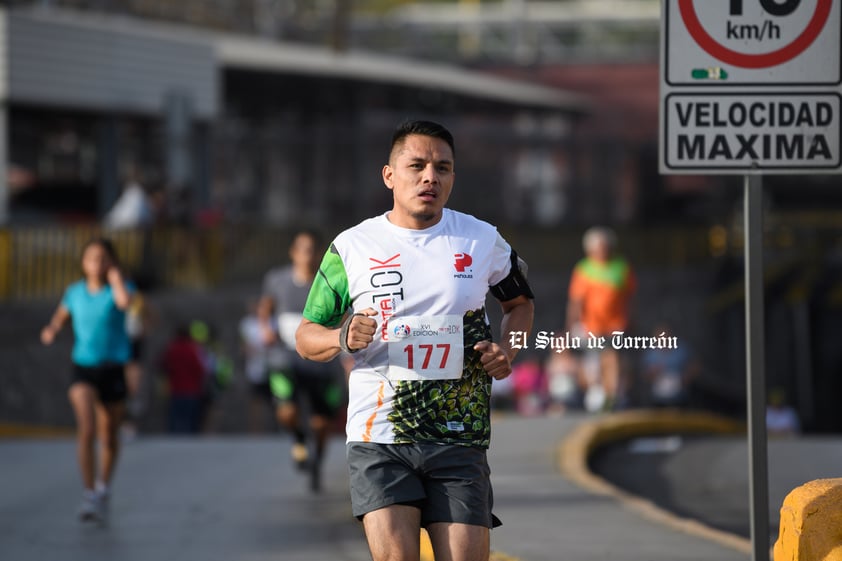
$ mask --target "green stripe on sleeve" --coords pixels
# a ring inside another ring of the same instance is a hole
[[[324,256],[310,290],[303,314],[304,318],[317,324],[333,327],[339,324],[346,311],[351,305],[348,279],[344,265],[334,245],[332,244]]]

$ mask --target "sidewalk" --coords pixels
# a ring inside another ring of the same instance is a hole
[[[492,549],[524,561],[712,561],[746,561],[751,555],[739,550],[650,519],[615,497],[586,490],[564,477],[560,472],[558,453],[559,445],[572,430],[589,419],[585,415],[569,414],[561,418],[505,418],[493,423],[491,448],[489,455],[495,494],[495,512],[503,520],[503,526],[492,531]]]
[[[694,435],[689,431],[676,430],[690,413],[682,413],[683,421],[664,418],[665,412],[660,412],[662,425],[672,425],[672,432],[651,430],[647,433],[638,430],[637,435],[604,446],[590,458],[591,469],[602,478],[603,488],[607,481],[622,493],[643,497],[651,505],[656,504],[670,512],[671,522],[676,522],[676,512],[686,525],[691,520],[703,523],[706,528],[693,528],[717,539],[724,539],[747,551],[750,545],[748,442],[743,429],[731,434],[712,434],[710,430]],[[787,495],[795,489],[811,481],[838,478],[842,457],[842,436],[809,434],[792,437],[768,438],[769,546],[777,540],[781,517],[781,508]],[[636,421],[647,419],[651,429],[657,416],[656,412],[638,411],[608,416],[577,428],[576,433],[596,424],[604,434],[611,425],[628,427]]]

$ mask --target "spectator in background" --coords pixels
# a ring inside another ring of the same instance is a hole
[[[249,386],[248,418],[250,431],[257,432],[267,429],[266,417],[274,418],[274,401],[269,381],[269,363],[272,347],[276,346],[278,338],[273,319],[273,306],[271,300],[263,298],[251,304],[249,313],[240,320],[239,332],[244,363],[244,370]]]
[[[567,312],[567,330],[585,339],[591,334],[609,340],[613,331],[625,331],[629,325],[629,302],[636,288],[635,276],[629,262],[615,254],[617,239],[613,230],[602,227],[592,227],[585,232],[583,239],[584,258],[575,265],[570,282]],[[590,410],[613,409],[621,395],[622,388],[621,355],[607,344],[604,349],[588,350],[583,358],[580,380],[586,392],[585,405]]]
[[[46,345],[51,345],[65,323],[71,320],[74,337],[72,355],[73,371],[68,394],[75,416],[77,428],[77,455],[84,487],[83,500],[77,512],[81,520],[102,521],[106,515],[110,492],[110,487],[120,450],[119,430],[125,413],[127,391],[124,367],[130,356],[130,341],[125,329],[125,310],[130,306],[134,287],[125,281],[112,242],[103,238],[96,238],[83,247],[81,262],[83,278],[67,287],[60,303],[49,323],[41,330],[41,342]],[[94,443],[98,436],[101,445],[98,467]]]
[[[698,377],[700,370],[699,364],[693,357],[689,346],[683,341],[679,341],[677,348],[651,349],[646,349],[641,356],[642,375],[647,384],[650,402],[656,406],[683,406],[687,404],[689,396],[689,389],[694,379]],[[653,337],[672,337],[673,333],[669,325],[665,323],[659,323],[652,332]]]
[[[537,416],[543,413],[546,403],[547,388],[545,374],[540,363],[536,359],[529,358],[521,361],[513,366],[511,376],[516,410],[518,414],[525,416]]]
[[[201,348],[192,337],[187,326],[179,326],[161,356],[160,365],[167,378],[169,399],[168,430],[173,433],[195,434],[200,432],[202,417],[202,402],[205,391],[207,372]]]
[[[147,192],[134,173],[126,184],[120,196],[104,218],[103,223],[106,228],[115,229],[126,229],[144,227],[152,224],[155,220],[154,210]]]
[[[190,322],[188,329],[190,336],[197,345],[204,365],[205,374],[200,411],[200,430],[208,430],[213,424],[214,404],[219,394],[231,384],[234,374],[234,363],[218,336],[217,329],[213,325],[198,319]]]
[[[800,420],[797,412],[792,406],[788,404],[785,389],[777,387],[770,390],[768,398],[768,403],[766,415],[766,420],[767,430],[770,437],[789,437],[797,435],[801,432]]]
[[[567,349],[560,353],[552,352],[546,360],[544,366],[544,370],[547,382],[547,392],[548,396],[547,413],[555,415],[561,415],[572,405],[576,402],[579,396],[577,383],[579,364],[575,353],[576,349]]]
[[[129,360],[126,364],[125,370],[126,382],[128,391],[127,416],[123,426],[124,436],[131,438],[135,436],[138,428],[138,424],[144,407],[142,398],[140,394],[143,380],[143,354],[147,330],[151,315],[149,307],[141,291],[136,289],[129,307],[126,311],[126,329],[131,345],[131,351]]]

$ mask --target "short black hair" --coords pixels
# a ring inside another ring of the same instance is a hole
[[[447,128],[440,124],[432,121],[420,120],[408,120],[401,123],[393,133],[390,152],[409,135],[421,135],[441,139],[447,143],[455,158],[455,146],[453,136]]]
[[[291,247],[299,237],[309,237],[317,248],[323,247],[324,239],[318,230],[307,227],[296,229],[294,232],[290,242]]]

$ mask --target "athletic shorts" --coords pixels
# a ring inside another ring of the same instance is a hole
[[[86,383],[94,387],[101,402],[106,403],[124,401],[127,396],[127,390],[124,365],[120,364],[113,364],[91,367],[74,364],[71,380],[71,385],[81,382]]]
[[[272,394],[278,403],[292,402],[303,406],[303,402],[306,400],[313,414],[329,418],[335,417],[339,412],[342,402],[342,387],[337,379],[330,377],[314,375],[303,372],[296,372],[292,374],[273,372],[270,375],[270,386]]]
[[[130,362],[138,362],[142,359],[144,347],[144,343],[142,339],[132,339],[130,349]]]
[[[360,519],[369,512],[395,504],[413,506],[421,509],[421,523],[423,527],[439,522],[460,523],[494,528],[503,524],[492,514],[493,494],[485,449],[456,445],[422,444],[387,444],[352,442],[347,445],[353,515]]]
[[[271,404],[273,397],[269,381],[263,382],[250,382],[250,392],[253,397],[267,400]]]

